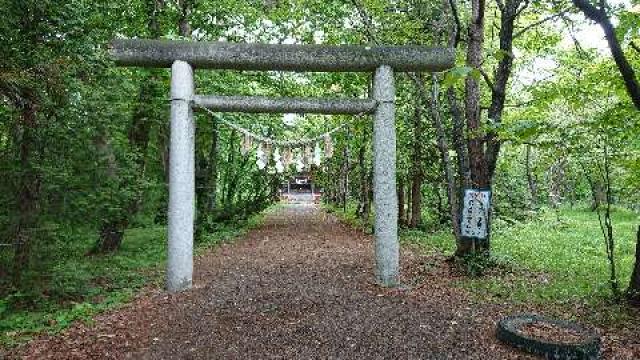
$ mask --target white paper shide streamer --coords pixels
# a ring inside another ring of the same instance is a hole
[[[256,153],[257,158],[256,163],[259,169],[262,170],[266,168],[267,162],[268,157],[267,156],[264,149],[264,144],[260,144]]]
[[[328,159],[332,157],[333,155],[333,146],[332,139],[330,134],[325,134],[323,138],[324,138],[324,145],[325,157]]]
[[[201,108],[217,118],[221,123],[226,125],[241,134],[240,152],[243,156],[247,156],[252,150],[257,142],[256,159],[256,165],[260,170],[264,170],[269,164],[271,158],[273,158],[275,171],[282,174],[293,163],[298,173],[314,166],[320,166],[323,158],[330,159],[334,152],[332,134],[346,126],[342,125],[313,138],[303,138],[299,140],[283,141],[261,136],[250,131],[219,116],[209,109]]]
[[[322,155],[319,143],[316,143],[315,146],[313,158],[313,161],[314,165],[319,166],[321,165]]]
[[[253,139],[249,134],[245,133],[242,138],[242,142],[241,153],[244,157],[245,156],[251,151],[253,144]]]
[[[293,152],[291,148],[289,147],[285,147],[283,151],[282,158],[283,164],[285,169],[289,167],[293,161]]]
[[[282,162],[282,160],[279,149],[277,148],[276,148],[273,153],[273,157],[275,164],[275,168],[278,173],[282,173],[284,170],[284,166]]]
[[[302,153],[300,152],[298,152],[297,156],[295,161],[296,167],[297,172],[301,172],[304,170],[305,166],[303,159]]]

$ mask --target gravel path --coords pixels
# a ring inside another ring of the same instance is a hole
[[[504,314],[495,306],[476,307],[463,290],[450,286],[450,276],[439,266],[425,266],[425,261],[434,261],[404,248],[402,256],[404,283],[409,286],[401,290],[385,290],[373,285],[373,253],[372,238],[339,222],[333,217],[309,205],[288,205],[267,217],[265,224],[234,243],[221,246],[196,260],[195,289],[173,296],[154,289],[123,309],[99,316],[93,326],[78,324],[58,337],[42,337],[20,350],[20,355],[29,359],[85,359],[89,358],[138,359],[447,359],[526,359],[530,357],[500,344],[494,339],[494,324]]]

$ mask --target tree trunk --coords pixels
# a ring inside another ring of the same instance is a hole
[[[439,223],[443,223],[443,220],[450,216],[445,208],[442,193],[441,187],[445,184],[441,181],[437,181],[431,184],[433,187],[437,202],[436,205],[438,220]],[[440,180],[442,179],[437,179]]]
[[[368,175],[366,185],[366,194],[365,214],[364,218],[367,223],[368,223],[371,212],[373,200],[373,185],[372,187],[373,179],[373,166],[371,166],[368,170]]]
[[[421,221],[421,206],[422,198],[421,190],[424,176],[423,163],[423,144],[422,107],[422,98],[418,96],[415,106],[413,126],[414,125],[412,162],[411,197],[411,215],[409,223],[409,228],[417,228]],[[418,92],[420,87],[422,79],[418,76],[417,77],[416,85]]]
[[[347,204],[349,195],[349,182],[350,160],[350,154],[349,147],[350,133],[347,128],[346,141],[344,151],[344,160],[341,172],[341,200],[343,209],[346,213]]]
[[[432,74],[432,93],[430,106],[435,129],[436,129],[438,146],[440,153],[443,171],[446,184],[446,188],[448,203],[448,210],[450,219],[452,223],[453,233],[457,242],[460,238],[460,225],[458,199],[458,194],[456,190],[456,184],[451,161],[449,155],[449,150],[444,127],[442,123],[440,112],[438,80],[437,75]]]
[[[122,242],[124,235],[124,229],[127,227],[125,222],[110,221],[102,225],[100,229],[99,236],[99,240],[93,252],[91,253],[107,253],[114,252],[118,250]]]
[[[526,174],[528,185],[531,197],[531,202],[533,209],[537,208],[537,197],[538,199],[537,190],[537,182],[532,172],[531,165],[531,145],[527,144],[526,147],[526,161],[525,159]]]
[[[467,146],[469,157],[472,185],[477,188],[485,188],[489,185],[487,166],[484,155],[484,146],[483,142],[484,136],[482,132],[480,100],[481,97],[479,80],[473,76],[468,76],[465,80],[465,112],[469,134]],[[484,38],[484,24],[485,4],[484,0],[471,0],[472,11],[468,29],[468,44],[466,64],[471,68],[478,69],[481,67],[483,59],[482,55]]]
[[[146,174],[148,145],[150,140],[151,127],[155,121],[156,111],[156,102],[154,101],[162,92],[160,81],[160,75],[158,70],[152,69],[143,79],[139,89],[138,98],[138,102],[134,111],[131,125],[128,132],[128,138],[132,153],[135,157],[135,162],[137,169],[138,179],[142,182]],[[142,191],[134,196],[128,209],[128,216],[132,217],[138,212],[142,204],[143,198]]]
[[[406,199],[407,207],[406,211],[405,216],[406,217],[404,223],[408,225],[410,221],[412,212],[412,206],[413,202],[412,197],[412,188],[410,180],[406,185]]]
[[[635,264],[631,277],[627,293],[628,298],[633,305],[640,306],[640,226],[638,226],[636,238]]]
[[[460,218],[462,211],[462,206],[463,200],[462,196],[464,188],[470,187],[471,183],[469,159],[466,145],[467,139],[466,140],[465,124],[459,102],[453,87],[450,87],[447,91],[447,96],[453,123],[453,142],[457,157],[458,183],[456,198],[457,207],[455,210],[458,218],[456,226],[460,232]],[[456,240],[456,255],[463,255],[472,250],[470,244],[462,239],[460,234]]]
[[[476,188],[485,188],[489,186],[488,169],[484,151],[484,135],[482,130],[480,101],[481,97],[479,80],[473,76],[467,76],[465,80],[465,114],[468,134],[467,145],[471,185]],[[483,61],[484,25],[485,21],[485,0],[471,0],[471,15],[468,27],[468,33],[466,65],[473,69],[480,69]],[[456,256],[461,256],[473,252],[474,248],[470,241],[459,241],[457,245]],[[485,251],[489,250],[489,244],[487,240]]]
[[[209,199],[207,209],[209,211],[213,211],[217,206],[217,193],[218,171],[218,146],[219,138],[218,123],[217,118],[212,118],[212,141],[210,150],[209,155],[210,169],[209,174],[210,178],[208,179],[209,187]]]
[[[621,46],[619,41],[616,36],[614,27],[609,17],[606,12],[606,2],[602,0],[600,8],[597,8],[587,0],[572,0],[573,4],[584,13],[585,16],[600,25],[604,32],[613,58],[622,77],[625,85],[626,90],[632,101],[636,109],[640,110],[640,86],[633,68],[627,59]]]
[[[513,63],[513,49],[514,25],[518,14],[521,10],[520,6],[522,2],[521,0],[507,0],[501,10],[501,24],[499,33],[501,57],[494,72],[494,83],[492,84],[491,103],[488,112],[488,117],[494,124],[500,124],[504,108],[508,82],[511,74]],[[487,135],[485,156],[487,169],[487,187],[490,187],[494,174],[501,145],[495,130],[490,130]]]
[[[564,180],[564,168],[566,161],[564,158],[561,158],[552,165],[549,171],[549,200],[550,204],[553,208],[557,208],[561,204],[562,200],[562,192]],[[593,188],[592,191],[594,195],[592,199],[600,199],[597,195],[597,189]]]
[[[480,103],[480,87],[477,78],[469,75],[466,79],[465,113],[467,121],[467,127],[470,134],[467,145],[470,166],[472,187],[491,189],[494,174],[501,145],[495,130],[489,130],[485,135],[482,129]],[[528,2],[523,5],[521,0],[508,0],[497,5],[501,11],[499,39],[502,56],[495,69],[493,82],[482,72],[483,76],[491,89],[491,103],[487,114],[490,121],[500,125],[505,102],[507,85],[511,74],[513,63],[513,51],[514,24],[519,13],[527,6]],[[472,9],[468,32],[467,66],[480,71],[483,61],[482,55],[484,35],[484,17],[485,5],[484,0],[471,0]],[[486,240],[480,243],[479,247],[481,251],[488,253],[490,249],[490,219],[487,219],[488,236]],[[462,254],[473,251],[471,244],[465,242],[462,247],[458,245],[457,254]]]
[[[459,182],[459,187],[461,188],[470,186],[470,175],[469,162],[466,144],[465,126],[463,116],[460,107],[459,101],[455,93],[455,89],[452,87],[447,88],[447,96],[453,123],[453,133],[452,131],[453,143],[457,157],[457,166]]]
[[[217,207],[217,166],[218,136],[218,121],[215,115],[212,119],[211,144],[208,152],[200,152],[196,151],[196,201],[197,205],[196,228],[198,239],[203,231],[207,231],[210,216],[207,216]]]
[[[118,210],[115,214],[110,211],[105,211],[102,215],[97,241],[89,252],[89,254],[103,254],[113,252],[119,249],[124,236],[124,232],[128,225],[130,208]],[[121,187],[120,180],[118,173],[119,171],[116,156],[110,143],[108,134],[105,132],[95,139],[96,152],[99,159],[99,163],[104,165],[104,170],[101,174],[105,181],[105,190],[119,192]]]
[[[452,141],[457,157],[458,183],[459,189],[470,186],[470,173],[468,155],[466,146],[467,138],[465,131],[465,123],[458,97],[456,93],[455,87],[451,86],[447,90],[447,98],[452,121]],[[457,6],[455,0],[448,0],[447,3],[454,21],[451,25],[448,42],[449,47],[456,49],[461,40],[460,36],[461,26]],[[458,205],[463,201],[458,195]]]
[[[190,22],[190,17],[193,10],[193,4],[195,0],[178,0],[178,5],[180,12],[178,22],[178,28],[180,36],[187,38],[191,38],[192,28]]]
[[[362,143],[358,152],[358,165],[360,172],[360,195],[357,214],[360,219],[364,219],[364,217],[368,200],[368,171],[366,167],[365,159],[366,151],[366,129],[363,133]]]
[[[23,270],[28,266],[30,255],[30,248],[32,240],[32,236],[37,224],[38,202],[40,194],[40,177],[34,165],[36,146],[37,111],[38,107],[31,99],[21,108],[21,138],[19,142],[19,156],[21,167],[18,189],[18,216],[13,233],[13,245],[14,251],[12,280],[15,285],[19,285],[22,277]]]
[[[594,180],[594,186],[592,190],[593,194],[592,199],[591,210],[593,211],[597,211],[602,205],[602,204],[606,203],[606,195],[605,191],[604,186],[600,181],[596,180]]]
[[[224,210],[229,210],[232,206],[231,199],[232,201],[232,193],[235,192],[235,186],[234,182],[236,177],[231,174],[231,169],[233,168],[235,161],[235,150],[231,144],[234,144],[236,140],[235,132],[231,132],[229,139],[229,149],[227,159],[227,170],[225,174],[224,188],[225,190],[222,197]]]
[[[151,69],[143,79],[138,92],[138,101],[128,133],[129,144],[134,155],[139,180],[143,181],[146,171],[146,159],[151,127],[154,122],[155,105],[154,100],[162,91],[159,81],[160,75],[159,70]],[[139,211],[143,198],[143,193],[137,193],[130,200],[128,207],[119,215],[112,214],[106,215],[100,228],[98,240],[91,252],[98,253],[110,253],[118,250],[124,237],[124,231],[128,227],[130,219]],[[157,0],[148,0],[147,7],[148,24],[147,22],[149,36],[154,39],[160,38],[161,33],[158,18],[161,5]],[[110,180],[118,183],[117,172],[117,165],[113,151],[107,139],[103,139],[102,150],[108,152],[107,157],[108,172],[115,174]]]
[[[421,208],[422,196],[421,192],[422,178],[414,176],[411,189],[411,216],[409,224],[409,228],[416,228],[420,225],[421,219]]]
[[[397,186],[398,208],[398,219],[399,225],[403,225],[403,222],[405,214],[404,180],[401,176],[400,178],[399,176]]]

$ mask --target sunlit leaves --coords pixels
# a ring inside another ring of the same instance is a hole
[[[469,75],[477,80],[478,80],[482,77],[481,72],[477,69],[471,67],[465,66],[456,66],[446,72],[442,84],[444,87],[448,87],[461,84]]]

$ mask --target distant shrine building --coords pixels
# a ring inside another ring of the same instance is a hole
[[[290,177],[284,182],[281,184],[280,191],[280,197],[281,201],[293,203],[300,203],[319,202],[323,190],[317,188],[314,181],[312,172],[300,172]]]

